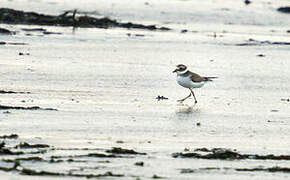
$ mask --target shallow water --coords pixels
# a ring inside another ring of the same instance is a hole
[[[112,0],[95,2],[64,1],[60,2],[51,0],[33,1],[1,1],[0,6],[60,15],[65,10],[77,8],[81,11],[95,11],[102,15],[122,20],[171,27],[172,31],[167,32],[131,30],[117,28],[107,29],[78,28],[74,31],[68,27],[41,27],[53,32],[61,32],[61,35],[43,35],[39,32],[32,32],[29,37],[21,28],[35,28],[40,26],[14,25],[1,25],[1,27],[16,31],[17,35],[9,36],[0,35],[1,41],[10,42],[23,42],[29,44],[24,46],[0,45],[1,62],[0,66],[1,78],[1,89],[8,90],[30,92],[30,94],[1,94],[0,105],[35,106],[57,108],[59,111],[35,111],[11,110],[7,113],[0,113],[1,134],[17,134],[21,137],[16,142],[43,143],[59,148],[91,148],[90,152],[97,152],[93,148],[109,149],[113,147],[121,147],[147,153],[145,156],[137,155],[130,158],[120,158],[108,159],[111,163],[99,163],[108,158],[87,158],[84,163],[79,162],[58,164],[21,162],[24,167],[38,170],[100,174],[110,171],[116,174],[124,174],[123,179],[151,179],[155,174],[168,179],[215,178],[243,179],[247,178],[264,179],[289,179],[288,173],[274,172],[237,172],[234,168],[276,167],[289,167],[289,161],[257,160],[214,160],[173,158],[170,154],[186,149],[218,147],[236,149],[241,153],[286,155],[290,154],[288,138],[290,134],[289,123],[289,102],[280,99],[289,98],[290,78],[289,46],[284,45],[262,44],[239,46],[251,39],[259,41],[282,42],[290,42],[289,31],[290,15],[277,12],[276,8],[286,5],[288,1],[259,1],[246,6],[241,2],[231,1],[224,3],[217,1],[147,1],[122,2]],[[186,96],[190,92],[177,85],[172,70],[180,63],[187,64],[191,70],[205,76],[219,76],[217,80],[195,91],[198,103],[194,106],[192,98],[181,104],[175,101]],[[20,178],[25,179],[63,179],[64,177],[38,176],[34,177],[0,171],[2,177],[8,179]],[[87,154],[87,150],[65,150],[51,150],[40,157],[48,158],[53,155],[68,155]],[[158,101],[155,99],[159,94],[170,99]],[[195,173],[181,173],[182,169],[194,169]],[[144,162],[143,168],[133,164],[140,161]],[[209,167],[217,167],[221,170],[203,170]],[[30,55],[19,56],[19,52],[29,53]],[[189,29],[188,33],[179,33],[183,29]],[[1,155],[0,160],[10,158]],[[258,57],[260,53],[266,57]],[[9,144],[16,143],[5,140]]]

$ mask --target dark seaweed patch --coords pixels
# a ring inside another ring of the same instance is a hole
[[[22,28],[21,30],[28,32],[44,32],[47,30],[43,28]]]
[[[14,168],[2,167],[0,165],[0,171],[2,171],[9,172],[14,170]]]
[[[265,55],[263,54],[258,54],[257,57],[265,57]]]
[[[27,45],[27,43],[11,42],[6,42],[2,41],[1,40],[0,45]]]
[[[146,153],[143,153],[137,152],[131,149],[125,149],[117,147],[114,147],[110,150],[106,150],[107,153],[120,154],[125,154],[140,155],[146,155]]]
[[[183,174],[189,173],[193,173],[197,171],[193,169],[181,169],[180,173]]]
[[[20,174],[34,176],[52,176],[75,177],[95,178],[104,177],[122,177],[125,175],[121,174],[115,174],[109,171],[104,173],[105,174],[79,174],[65,173],[61,173],[45,171],[38,171],[31,169],[23,168],[20,172]]]
[[[38,106],[25,107],[19,106],[12,106],[0,105],[0,110],[12,110],[10,109],[15,110],[44,110],[57,111],[57,109],[51,108],[42,108]]]
[[[22,142],[24,143],[21,143],[17,145],[16,146],[15,148],[27,149],[30,148],[47,148],[51,146],[44,144],[30,144],[26,142]]]
[[[164,178],[158,175],[155,174],[151,177],[154,179],[162,179]]]
[[[118,156],[111,154],[96,153],[90,153],[87,155],[84,156],[92,157],[107,158],[119,158],[123,156]]]
[[[228,159],[241,159],[245,158],[241,155],[237,153],[230,150],[226,150],[227,149],[223,150],[210,152],[209,154],[204,155],[197,153],[174,153],[171,155],[175,158],[179,157],[186,158],[190,158],[207,159],[223,159],[221,160]]]
[[[6,147],[5,148],[6,144],[5,142],[1,142],[0,145],[0,155],[20,155],[25,153],[21,152],[15,152],[10,150],[10,148]]]
[[[248,41],[244,43],[239,43],[235,45],[238,46],[252,46],[267,45],[290,45],[290,42],[285,42],[277,41],[273,42],[269,41],[260,41],[252,39],[249,39]]]
[[[45,161],[43,158],[39,157],[35,156],[37,157],[26,157],[11,159],[3,159],[3,161],[8,162],[23,161]]]
[[[24,168],[20,171],[20,174],[27,175],[36,176],[34,175],[41,176],[65,176],[65,174],[63,173],[50,172],[46,171],[38,171],[30,169]]]
[[[11,134],[9,135],[4,135],[0,136],[0,139],[17,139],[19,136],[16,134]]]
[[[0,34],[9,35],[13,34],[13,32],[9,30],[4,28],[0,28]]]
[[[26,53],[20,52],[18,54],[19,56],[30,55],[30,53]]]
[[[128,149],[117,147],[113,147],[107,150],[102,148],[55,148],[45,144],[33,144],[26,142],[22,142],[15,146],[15,140],[11,141],[7,140],[7,142],[0,143],[0,154],[5,157],[5,155],[10,155],[19,148],[24,151],[13,154],[18,156],[10,156],[6,159],[0,159],[0,162],[4,162],[11,165],[7,167],[0,166],[0,171],[10,172],[11,171],[23,175],[35,176],[62,177],[102,178],[103,177],[122,177],[126,175],[122,174],[115,174],[110,171],[104,171],[99,174],[91,172],[97,169],[100,170],[106,169],[111,167],[110,164],[106,167],[104,163],[113,163],[120,160],[112,158],[135,158],[135,155],[146,155],[146,153],[138,152],[132,149]],[[290,155],[270,155],[242,154],[235,150],[220,148],[199,148],[195,149],[191,152],[189,148],[186,148],[184,152],[171,154],[175,158],[199,158],[204,159],[227,160],[251,159],[264,160],[290,160]],[[275,167],[265,168],[261,166],[252,168],[234,167],[226,168],[228,167],[208,167],[193,169],[179,169],[181,173],[196,173],[204,171],[228,171],[253,172],[259,171],[270,172],[280,172],[289,173],[289,168],[285,167]],[[30,168],[25,165],[31,163],[39,163],[40,166],[49,164],[53,167],[53,163],[62,163],[58,165],[65,165],[71,167],[71,169],[64,171],[46,169]],[[140,169],[147,162],[139,161],[136,162],[130,166],[139,166]],[[155,174],[150,178],[155,179],[162,179],[167,177],[160,176]],[[32,155],[30,154],[42,152],[45,154]],[[64,155],[59,155],[68,150]],[[2,137],[8,137],[11,135],[5,135]],[[97,163],[103,163],[102,165],[95,164]],[[85,166],[80,166],[80,164],[84,164]],[[112,161],[108,161],[109,157]],[[132,175],[130,177],[138,177]],[[5,153],[1,154],[1,151]],[[83,154],[79,153],[86,152]],[[33,151],[38,150],[37,152]]]
[[[73,151],[85,151],[100,150],[104,150],[100,148],[51,148],[51,150],[58,150]]]
[[[37,176],[67,177],[78,177],[89,178],[112,177],[121,177],[125,175],[121,174],[117,174],[107,171],[103,173],[97,174],[79,174],[73,173],[73,170],[69,170],[68,172],[64,172],[45,170],[34,169],[28,168],[22,165],[21,162],[30,163],[66,163],[89,163],[92,157],[101,158],[123,158],[127,156],[122,156],[111,153],[110,154],[102,153],[90,153],[83,155],[54,156],[46,156],[48,151],[52,152],[59,150],[56,148],[49,148],[52,146],[45,144],[31,144],[27,142],[22,142],[14,146],[15,141],[7,141],[7,145],[5,141],[0,143],[0,155],[5,158],[5,155],[9,155],[9,159],[2,158],[0,161],[1,162],[9,163],[13,165],[10,167],[0,166],[0,171],[10,172],[12,171],[22,175]],[[67,148],[71,150],[82,151],[104,150],[105,149],[93,148]],[[14,134],[6,135],[0,136],[4,139],[9,138],[19,138]],[[86,167],[81,169],[92,169],[107,168],[104,166],[96,166],[92,167]],[[100,160],[102,161],[97,161],[97,163],[111,163],[107,160]],[[26,149],[23,151],[15,151],[18,149]],[[39,154],[39,156],[36,155],[32,156],[28,156],[31,154]],[[15,155],[13,159],[10,155]],[[60,148],[58,149],[61,151],[64,149]],[[40,153],[45,154],[44,157]],[[92,161],[96,162],[95,160]]]
[[[284,173],[288,173],[290,172],[290,168],[284,167],[280,167],[276,166],[274,167],[264,168],[264,167],[246,168],[232,168],[226,167],[222,168],[216,167],[210,167],[194,169],[180,169],[180,173],[184,174],[189,173],[193,173],[205,171],[216,171],[221,170],[219,171],[226,170],[233,170],[243,172],[261,172],[259,171],[275,173],[277,172]]]
[[[11,149],[6,148],[2,148],[4,147],[0,148],[0,155],[18,155],[25,154],[22,152],[16,152],[9,150]]]
[[[281,101],[283,101],[290,102],[290,99],[288,98],[282,98]]]
[[[53,159],[69,158],[71,159],[76,158],[89,157],[104,158],[121,158],[124,156],[119,156],[112,154],[96,153],[90,153],[88,154],[81,155],[77,155],[61,156],[51,156],[51,159],[55,160]]]
[[[290,7],[281,7],[277,9],[279,12],[286,13],[290,13]]]
[[[141,162],[136,162],[135,165],[138,166],[144,166],[144,162],[140,161]]]
[[[125,23],[121,23],[106,17],[104,18],[96,18],[88,16],[80,16],[76,18],[77,10],[72,11],[68,11],[62,14],[57,16],[41,14],[34,12],[27,12],[21,11],[5,8],[0,8],[0,23],[17,24],[27,24],[40,25],[61,26],[84,27],[107,28],[116,27],[132,29],[155,30],[167,31],[171,28],[164,27],[160,27],[160,28],[155,25],[147,25],[132,23],[131,22]],[[45,32],[47,31],[42,31]]]
[[[5,146],[5,142],[1,142],[0,144],[0,148],[6,147]]]
[[[58,32],[54,32],[44,31],[43,34],[46,35],[51,35],[52,34],[57,35],[61,35],[63,33]]]
[[[14,171],[18,172],[23,175],[36,176],[47,176],[66,177],[80,177],[91,178],[110,177],[122,177],[125,175],[121,174],[115,174],[109,171],[102,174],[78,174],[66,173],[62,173],[46,171],[39,171],[31,169],[25,168],[17,168],[17,167],[22,165],[18,162],[16,162],[13,167],[9,168],[10,167],[1,167],[0,165],[0,171],[5,171],[7,172]]]
[[[10,91],[0,90],[0,94],[30,94],[30,92],[20,92]]]
[[[229,149],[219,148],[208,149],[206,148],[200,148],[202,149],[197,149],[196,148],[195,152],[182,152],[174,153],[173,152],[172,157],[177,158],[188,158],[205,159],[209,159],[228,160],[239,160],[244,159],[263,160],[290,160],[290,155],[278,155],[278,156],[271,154],[267,155],[247,154],[241,154],[235,151]],[[196,152],[197,151],[208,152],[207,154],[203,154]]]
[[[239,171],[257,171],[272,172],[277,172],[290,173],[290,168],[281,167],[275,166],[277,167],[264,168],[260,167],[256,168],[237,168],[234,170]]]

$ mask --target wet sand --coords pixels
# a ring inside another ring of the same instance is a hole
[[[28,10],[51,14],[59,14],[77,7],[79,11],[98,11],[93,16],[105,16],[125,22],[130,21],[143,24],[154,24],[171,28],[169,32],[113,28],[108,29],[82,28],[62,27],[0,24],[2,28],[17,32],[13,35],[0,35],[2,41],[8,43],[0,46],[0,54],[1,90],[14,93],[0,93],[0,105],[14,107],[37,107],[41,109],[6,109],[0,111],[0,136],[18,134],[17,138],[1,137],[0,142],[6,142],[0,149],[0,177],[4,179],[73,179],[84,178],[129,179],[150,179],[154,178],[177,179],[249,179],[288,179],[290,164],[289,121],[290,60],[289,32],[290,14],[284,14],[277,11],[278,7],[287,5],[286,0],[269,3],[265,1],[254,2],[246,7],[243,2],[231,1],[224,3],[217,1],[202,2],[188,1],[130,2],[105,1],[97,6],[92,0],[82,4],[51,1],[28,1],[21,6],[15,1],[1,1],[0,6],[23,10]],[[187,64],[191,70],[205,76],[219,76],[215,81],[195,91],[198,102],[195,106],[192,98],[181,104],[175,101],[188,95],[188,91],[177,85],[173,71],[176,64]],[[44,34],[40,31],[28,32],[22,28],[42,28],[57,34]],[[176,156],[176,153],[186,154],[191,153],[199,154],[190,157]],[[156,100],[158,96],[167,96],[168,100]],[[269,158],[272,153],[275,158],[259,159],[262,155]],[[40,144],[49,145],[44,147],[34,146]],[[32,146],[20,146],[25,142]],[[25,45],[16,45],[12,43],[25,43]],[[10,151],[22,154],[9,154]],[[223,148],[217,151],[212,148]],[[242,160],[236,157],[247,157]],[[211,159],[203,157],[218,157]]]

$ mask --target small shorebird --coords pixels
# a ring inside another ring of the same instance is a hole
[[[190,94],[186,97],[182,99],[178,100],[178,102],[182,102],[188,98],[192,95],[193,95],[195,101],[195,105],[197,102],[196,98],[192,89],[195,88],[199,88],[209,81],[213,81],[211,80],[218,77],[203,77],[199,75],[188,70],[186,65],[180,64],[176,66],[178,68],[174,70],[173,73],[177,73],[177,83],[185,88],[187,88],[190,90]]]

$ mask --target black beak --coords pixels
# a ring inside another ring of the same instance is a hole
[[[177,72],[178,69],[176,69],[172,72],[174,73]]]

